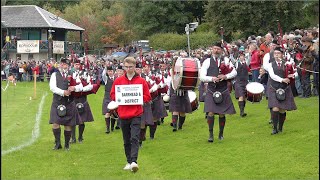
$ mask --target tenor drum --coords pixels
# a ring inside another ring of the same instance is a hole
[[[109,112],[111,117],[115,119],[118,119],[119,118],[117,110],[118,109],[118,105],[115,101],[111,101],[108,105],[108,107],[107,108],[111,111]]]
[[[194,90],[198,83],[199,72],[200,66],[200,61],[196,59],[190,58],[178,58],[173,66],[172,86],[174,90],[180,89],[185,90]]]
[[[198,109],[199,105],[197,97],[195,92],[190,90],[188,91],[188,95],[191,105],[192,111],[194,111]]]
[[[247,100],[251,102],[259,102],[262,100],[263,90],[264,92],[264,87],[261,83],[255,82],[251,82],[246,85],[247,95]]]
[[[169,97],[166,93],[163,97],[163,99],[166,110],[169,110],[169,105],[170,95]]]

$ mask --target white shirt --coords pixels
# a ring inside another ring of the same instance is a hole
[[[207,76],[207,71],[210,66],[211,60],[211,58],[207,58],[203,63],[200,72],[200,81],[205,82],[213,82],[213,80],[212,76]],[[231,64],[229,58],[225,57],[224,56],[224,61],[226,65],[230,68],[232,67],[233,68],[231,72],[227,74],[226,73],[227,79],[231,79],[235,77],[237,74],[237,72],[232,63]],[[218,59],[218,67],[220,66],[220,62]]]
[[[61,89],[57,87],[56,78],[56,73],[58,72],[54,72],[54,74],[53,72],[50,78],[49,87],[50,85],[50,90],[55,94],[57,94],[61,96],[64,96],[64,90]],[[75,92],[81,92],[83,87],[82,84],[80,85],[75,86]]]
[[[272,63],[269,63],[267,66],[269,75],[272,80],[276,81],[281,83],[284,78],[282,78],[274,73],[274,71],[272,67]],[[297,77],[298,75],[298,74],[296,71],[294,74],[294,77]],[[277,64],[278,67],[278,62],[276,62]]]

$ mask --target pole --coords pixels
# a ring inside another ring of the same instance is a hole
[[[190,39],[189,35],[190,33],[189,28],[189,24],[186,24],[185,30],[186,30],[187,37],[188,41],[188,56],[191,57],[190,52]]]
[[[34,99],[36,99],[36,71],[34,71]]]

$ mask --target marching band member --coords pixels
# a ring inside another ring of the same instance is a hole
[[[156,107],[160,109],[161,109],[161,115],[162,113],[161,121],[158,121],[158,126],[159,124],[164,122],[164,118],[168,116],[166,108],[164,104],[163,97],[165,95],[169,92],[168,91],[170,85],[171,77],[170,79],[170,74],[167,72],[166,65],[165,61],[161,60],[160,63],[160,70],[158,74],[156,75],[159,81],[158,86],[159,84],[159,90],[158,88],[159,96],[159,106]]]
[[[274,57],[275,61],[269,64],[268,71],[270,78],[270,82],[268,88],[268,108],[272,108],[272,112],[273,130],[271,135],[277,134],[278,132],[282,132],[283,128],[284,120],[285,122],[286,116],[285,111],[295,110],[297,109],[292,92],[289,84],[290,82],[290,78],[294,78],[297,74],[296,72],[294,73],[290,65],[286,65],[283,61],[283,49],[280,47],[276,47],[274,51]]]
[[[247,95],[246,86],[248,83],[248,76],[249,78],[248,72],[250,72],[250,69],[246,63],[245,56],[243,52],[240,52],[239,57],[239,61],[235,64],[237,72],[237,74],[235,78],[235,96],[237,100],[238,98],[238,103],[240,111],[240,115],[241,117],[245,117],[247,115],[244,111],[246,103],[246,101],[245,99]]]
[[[110,120],[111,122],[111,132],[112,130],[113,132],[116,119],[115,118],[117,117],[111,117],[110,110],[107,108],[109,103],[111,102],[110,92],[114,81],[115,81],[116,77],[113,70],[112,66],[106,66],[102,73],[102,78],[105,86],[105,90],[102,107],[102,115],[106,116],[105,117],[106,127],[106,131],[105,131],[108,135],[110,132]]]
[[[75,80],[75,84],[78,85],[83,86],[82,91],[78,92],[72,92],[73,97],[74,95],[74,99],[78,112],[79,116],[77,116],[76,121],[76,125],[79,125],[79,135],[78,139],[79,143],[82,143],[83,139],[83,134],[85,127],[85,123],[83,122],[90,122],[94,121],[90,106],[87,100],[87,96],[90,91],[93,90],[93,86],[91,77],[88,74],[84,69],[80,70],[80,60],[76,60],[74,64],[74,71],[72,74],[72,79]],[[75,129],[76,126],[72,126],[71,143],[75,143],[76,142]],[[95,84],[97,85],[95,87],[99,88],[100,85]]]
[[[61,58],[59,70],[53,72],[51,76],[49,85],[50,89],[53,93],[53,99],[51,107],[49,124],[52,124],[52,128],[55,139],[55,145],[53,150],[57,150],[62,148],[60,139],[61,133],[60,125],[64,125],[64,130],[65,144],[64,148],[69,151],[69,143],[71,135],[71,127],[76,124],[76,114],[77,116],[76,109],[74,98],[71,94],[72,91],[79,92],[83,90],[81,85],[74,86],[70,86],[70,80],[71,78],[68,72],[69,64],[70,66],[70,61],[65,58]]]
[[[146,139],[145,135],[146,133],[146,126],[150,125],[150,126],[154,125],[154,123],[152,119],[153,118],[151,106],[151,102],[149,103],[145,103],[143,106],[143,114],[141,117],[140,135],[139,143],[141,148],[142,146],[142,141],[145,141]],[[136,68],[136,73],[146,80],[148,79],[147,83],[148,83],[149,88],[149,92],[152,87],[150,83],[149,82],[149,78],[146,78],[149,76],[147,76],[143,73],[142,72],[142,65],[139,63],[137,63]]]
[[[185,121],[186,117],[186,113],[191,113],[192,111],[192,109],[188,93],[186,90],[180,89],[174,90],[171,83],[169,94],[170,98],[169,103],[169,112],[172,112],[172,120],[173,132],[176,132],[177,130],[177,122],[178,124],[178,129],[182,129],[182,127]],[[187,56],[184,52],[183,54],[183,56]],[[171,72],[170,74],[172,74],[172,69]],[[179,116],[179,120],[178,118]]]
[[[200,75],[200,80],[204,82],[208,82],[207,92],[205,100],[204,112],[208,112],[207,120],[209,129],[209,137],[208,142],[213,142],[214,115],[217,114],[219,115],[219,139],[223,141],[224,135],[223,137],[224,128],[226,120],[225,114],[235,114],[236,112],[233,105],[227,85],[227,79],[233,78],[237,75],[237,71],[233,67],[232,63],[230,63],[228,58],[221,55],[222,51],[221,46],[221,42],[216,42],[213,47],[212,57],[205,60],[201,68]]]

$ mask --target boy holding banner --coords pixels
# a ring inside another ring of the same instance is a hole
[[[111,89],[110,96],[112,100],[118,102],[118,109],[117,109],[123,136],[124,145],[125,153],[127,159],[127,163],[123,170],[130,170],[135,173],[139,168],[137,162],[139,146],[139,139],[140,131],[141,117],[143,113],[143,104],[151,102],[151,97],[149,91],[148,83],[135,72],[136,60],[132,57],[128,57],[124,59],[124,68],[126,72],[123,76],[117,78],[114,82]]]

